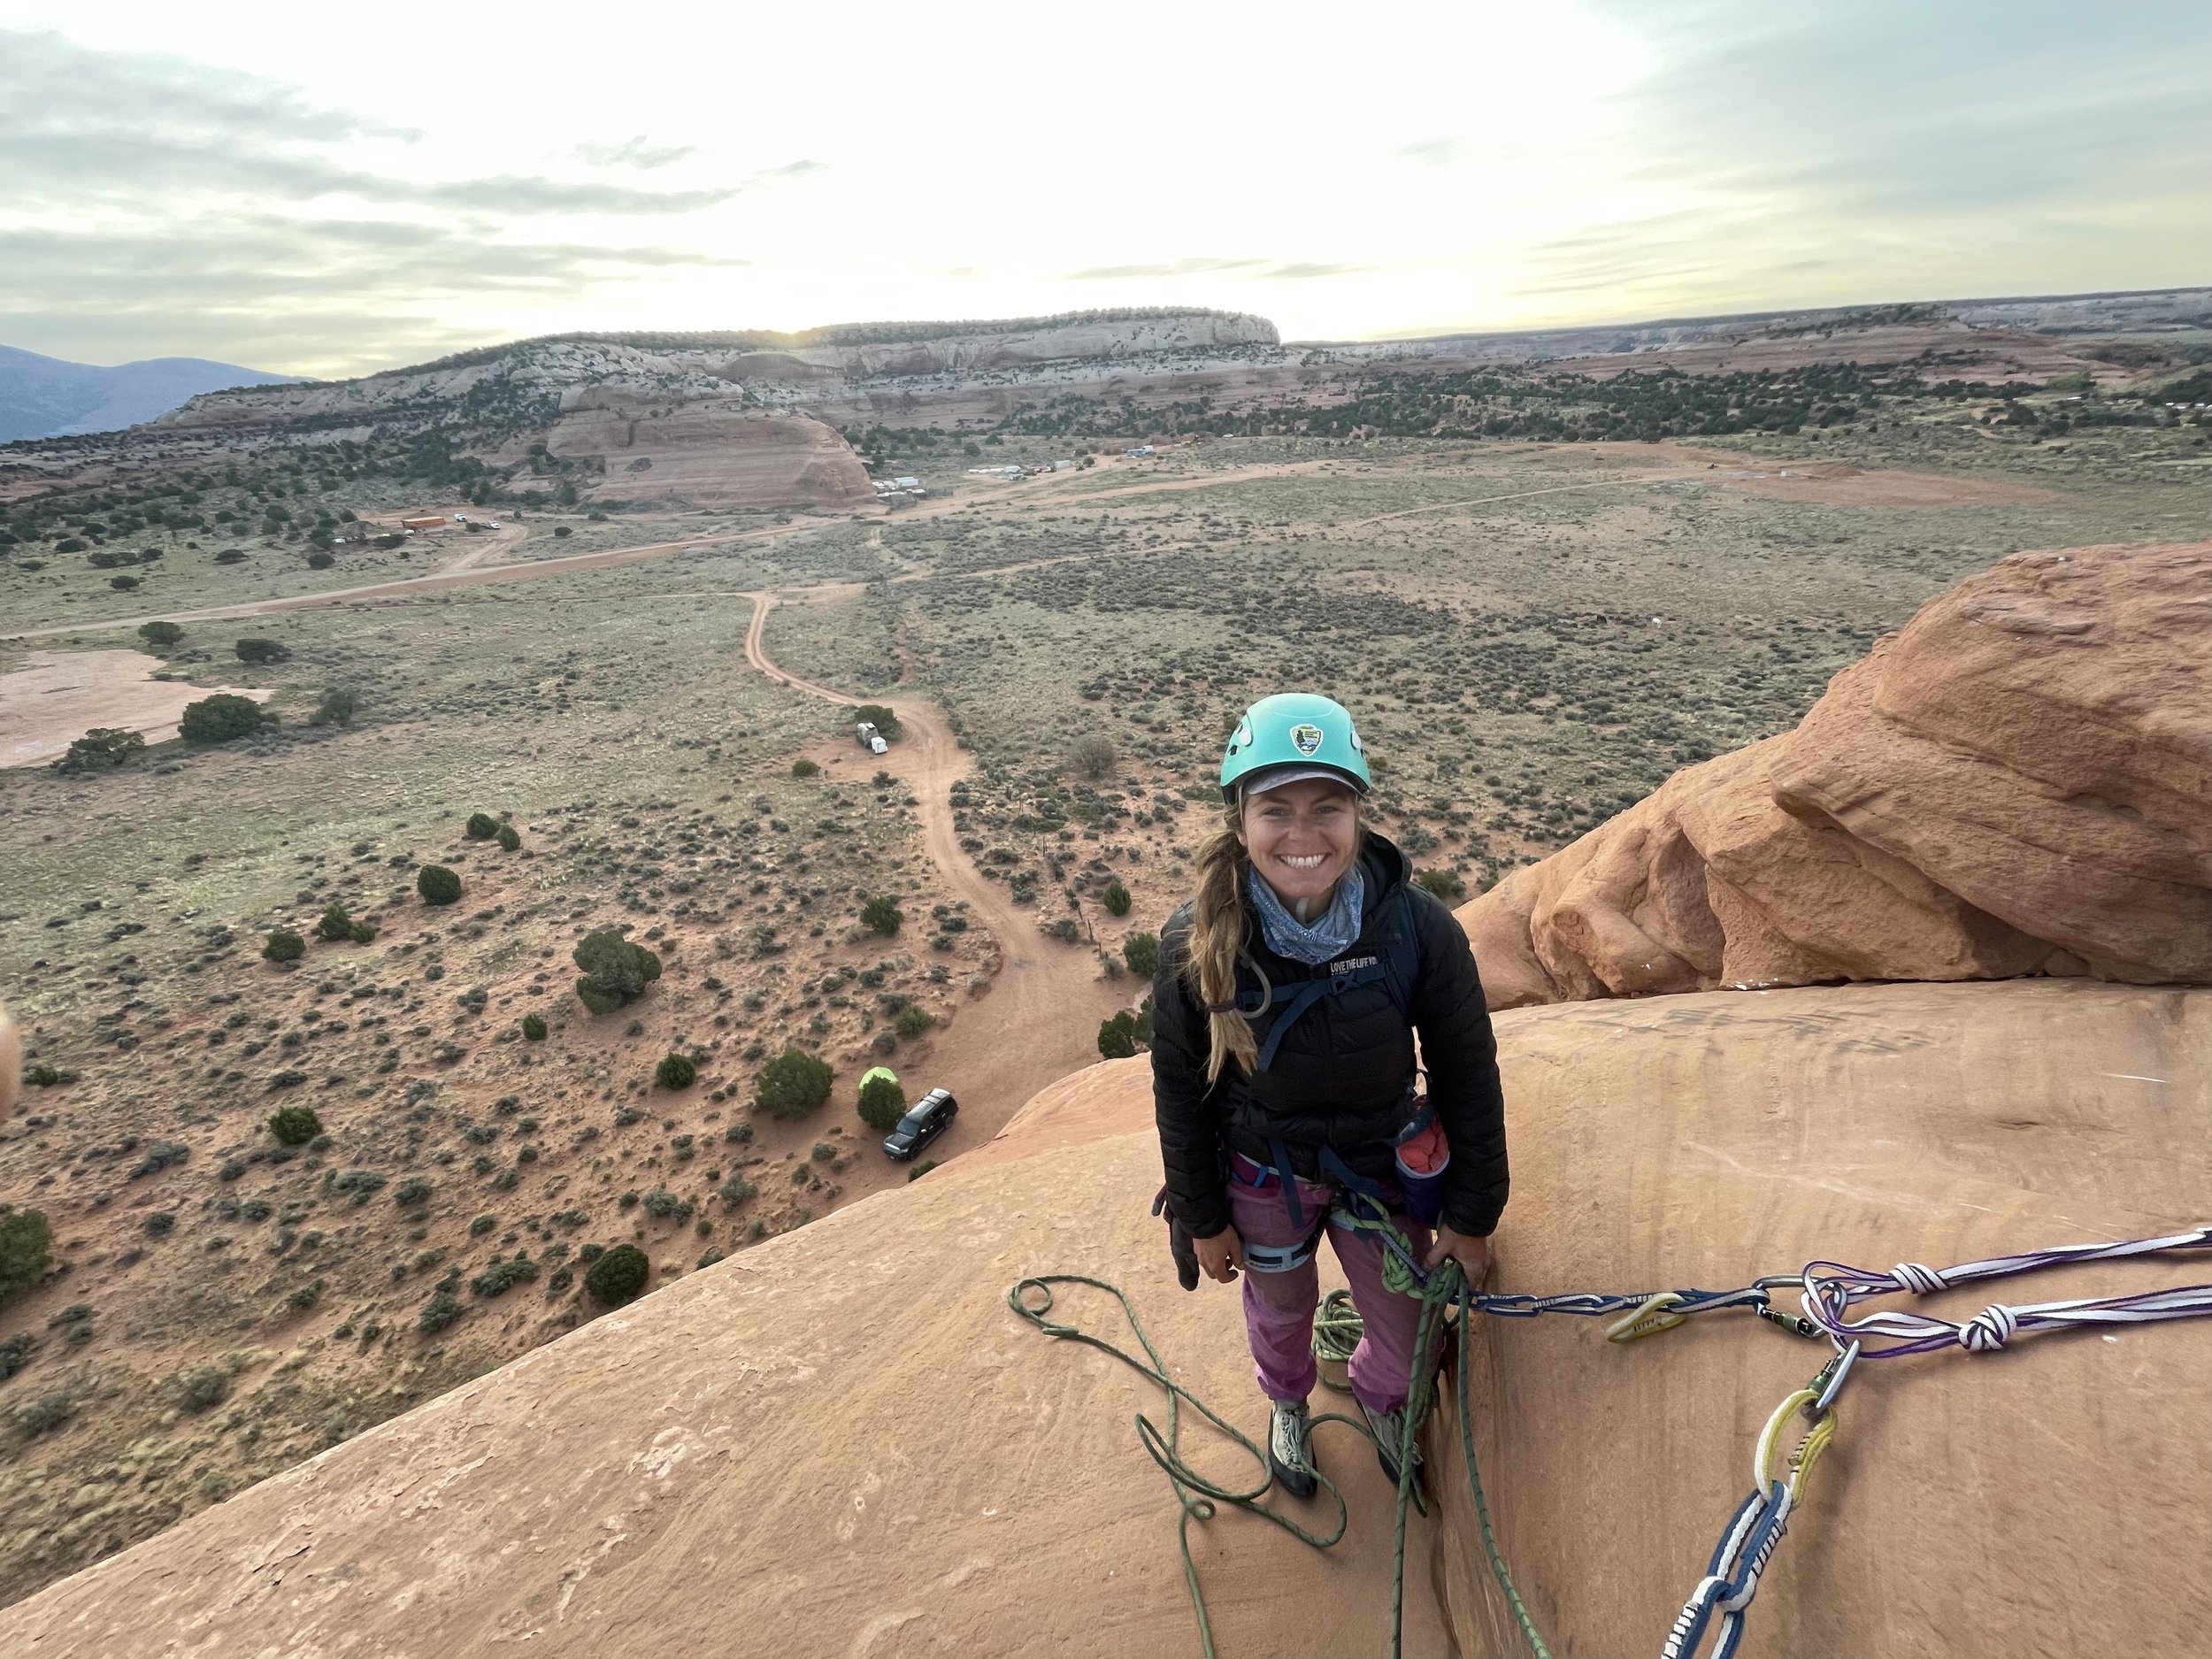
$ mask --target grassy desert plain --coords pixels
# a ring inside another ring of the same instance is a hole
[[[0,1480],[0,1597],[17,1597],[590,1317],[579,1280],[594,1247],[641,1245],[662,1283],[906,1178],[855,1114],[858,1075],[878,1060],[964,1104],[940,1159],[987,1139],[1035,1084],[1094,1057],[1099,1020],[1142,994],[1121,949],[1179,902],[1188,852],[1215,818],[1211,772],[1233,713],[1266,691],[1312,685],[1352,705],[1383,768],[1376,816],[1441,885],[1472,892],[1639,799],[1678,766],[1792,726],[1834,672],[1955,579],[2019,549],[2204,535],[2202,434],[2131,427],[2062,445],[1978,425],[1955,404],[1903,401],[1848,431],[1668,444],[1220,439],[1011,484],[894,451],[933,491],[922,504],[859,519],[537,511],[486,537],[342,549],[330,569],[305,570],[283,537],[112,526],[107,546],[161,547],[135,590],[73,559],[0,576],[0,631],[57,630],[0,643],[0,674],[45,653],[133,648],[138,619],[456,573],[454,584],[185,623],[159,673],[271,691],[280,725],[226,747],[157,746],[119,771],[0,771],[0,977],[42,1086],[0,1132],[0,1193],[47,1211],[66,1271],[0,1317],[0,1402],[12,1443]],[[659,953],[664,977],[629,1008],[593,1017],[575,997],[570,950],[609,926]],[[254,476],[302,515],[452,505],[294,466]],[[829,1102],[787,1123],[751,1110],[759,1066],[795,1043],[835,1067]],[[906,735],[879,762],[820,689],[897,707]],[[514,572],[512,562],[672,544],[632,563]],[[265,1126],[285,1104],[312,1106],[323,1133],[292,1152]],[[458,903],[426,907],[414,884],[425,863],[461,876]],[[326,941],[313,925],[334,898],[376,937]],[[275,927],[308,936],[296,965],[260,958]],[[696,1060],[695,1084],[659,1087],[654,1065],[672,1052]],[[350,724],[309,722],[330,688],[357,695]],[[250,667],[233,649],[246,635],[278,641],[288,659]],[[511,825],[518,847],[463,834],[477,811]],[[895,933],[859,923],[872,896],[897,901]],[[1100,736],[1113,758],[1079,767],[1078,745]]]

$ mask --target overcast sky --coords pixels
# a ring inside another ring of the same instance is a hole
[[[844,320],[1017,315],[1131,304],[1196,303],[1263,313],[1290,338],[1342,338],[1877,301],[2212,283],[2212,6],[2202,0],[1529,0],[1413,4],[920,4],[569,6],[387,0],[371,8],[134,0],[0,0],[0,342],[93,363],[184,354],[311,375],[357,373],[495,340],[573,329],[799,327]]]

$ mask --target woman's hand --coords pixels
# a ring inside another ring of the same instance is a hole
[[[1234,1282],[1238,1270],[1245,1265],[1240,1236],[1233,1225],[1216,1235],[1193,1240],[1194,1247],[1202,1270],[1208,1278],[1222,1283]]]
[[[1470,1289],[1479,1289],[1491,1270],[1491,1251],[1489,1237],[1463,1235],[1447,1225],[1440,1227],[1425,1263],[1432,1271],[1448,1257],[1458,1261]]]

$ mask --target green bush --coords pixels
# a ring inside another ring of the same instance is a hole
[[[402,1210],[419,1209],[427,1205],[434,1191],[431,1182],[420,1177],[413,1177],[402,1181],[395,1190],[395,1204]]]
[[[39,1287],[50,1262],[53,1233],[42,1211],[0,1203],[0,1309],[10,1304]]]
[[[268,933],[261,956],[273,963],[286,964],[299,961],[305,955],[305,941],[300,933],[290,930],[278,929]]]
[[[503,851],[513,852],[520,849],[521,841],[518,832],[511,826],[503,825],[498,830],[496,837],[497,843]]]
[[[793,762],[790,770],[792,777],[799,779],[810,779],[818,775],[821,770],[818,764],[813,761],[803,757]]]
[[[909,1169],[906,1179],[910,1183],[926,1174],[938,1166],[936,1159],[929,1159],[920,1162]]]
[[[610,1014],[641,996],[649,984],[661,976],[662,965],[657,956],[646,947],[625,940],[618,929],[609,928],[590,933],[574,949],[572,958],[583,973],[574,987],[579,998],[594,1015]]]
[[[725,1209],[735,1209],[757,1194],[757,1188],[740,1172],[733,1172],[721,1183],[717,1192]]]
[[[335,561],[334,554],[319,547],[307,556],[305,562],[310,568],[319,571],[332,567]]]
[[[188,742],[213,744],[229,741],[258,731],[267,718],[257,701],[236,694],[219,694],[187,704],[180,718],[180,736]]]
[[[215,564],[227,565],[244,562],[247,556],[242,549],[227,549],[218,553],[214,559]]]
[[[135,576],[125,574],[119,574],[110,578],[110,587],[119,591],[127,592],[136,589],[141,584],[141,579]]]
[[[187,1410],[199,1412],[211,1409],[229,1398],[231,1379],[228,1371],[219,1363],[206,1363],[180,1371],[172,1380],[171,1392],[178,1405]]]
[[[364,944],[372,943],[377,935],[377,930],[373,925],[364,921],[354,921],[350,926],[349,936],[354,942]]]
[[[469,1230],[471,1237],[481,1237],[496,1229],[498,1223],[495,1216],[488,1213],[480,1215],[472,1219]]]
[[[472,841],[485,841],[495,838],[500,829],[499,821],[488,814],[480,811],[472,814],[466,821],[464,831],[466,838]]]
[[[1159,942],[1156,935],[1147,933],[1135,933],[1125,939],[1122,948],[1123,959],[1132,973],[1148,979],[1154,977],[1158,966]]]
[[[66,1391],[51,1391],[15,1407],[11,1415],[20,1433],[27,1439],[34,1438],[62,1425],[75,1413],[75,1400]]]
[[[358,696],[353,690],[343,688],[328,688],[322,695],[316,711],[311,718],[311,725],[322,726],[333,724],[349,726],[358,708]]]
[[[829,1097],[834,1071],[828,1063],[801,1049],[795,1043],[763,1067],[756,1084],[756,1098],[760,1109],[774,1118],[786,1120],[803,1117],[818,1109]]]
[[[917,1004],[910,1003],[899,1010],[894,1020],[895,1028],[901,1037],[910,1039],[917,1038],[934,1025],[935,1018],[929,1011]]]
[[[376,1171],[360,1169],[328,1171],[322,1185],[325,1196],[347,1196],[353,1207],[361,1207],[387,1184],[387,1177]]]
[[[463,885],[458,874],[448,867],[428,864],[419,869],[416,889],[425,903],[433,906],[447,906],[457,902],[462,895]]]
[[[99,767],[119,767],[142,752],[146,746],[142,734],[127,728],[94,728],[73,741],[65,754],[51,763],[52,770],[66,774],[77,774]]]
[[[549,1031],[546,1021],[536,1014],[526,1014],[521,1021],[521,1033],[526,1040],[533,1042],[545,1041]]]
[[[1132,897],[1125,884],[1117,877],[1110,880],[1103,891],[1102,898],[1105,907],[1112,916],[1118,918],[1126,915],[1132,906]]]
[[[902,1088],[895,1078],[886,1075],[873,1075],[864,1080],[858,1092],[857,1110],[862,1121],[872,1129],[887,1133],[905,1113],[906,1102]]]
[[[662,1088],[673,1091],[687,1088],[696,1080],[696,1066],[691,1059],[680,1054],[670,1053],[659,1061],[655,1069],[655,1081]]]
[[[1414,879],[1417,884],[1440,899],[1448,902],[1457,901],[1464,897],[1465,888],[1463,879],[1453,871],[1440,869],[1425,869],[1416,873]]]
[[[609,1308],[620,1307],[635,1299],[644,1289],[650,1274],[650,1263],[644,1252],[626,1242],[608,1249],[593,1263],[586,1274],[585,1287],[594,1299]]]
[[[138,636],[150,647],[155,649],[165,651],[179,643],[184,638],[184,629],[173,622],[156,620],[141,625],[137,630]]]
[[[877,933],[887,936],[895,934],[903,922],[902,914],[893,899],[886,896],[871,897],[862,907],[859,913],[861,922]]]
[[[419,1317],[419,1329],[427,1335],[442,1332],[459,1318],[465,1311],[464,1304],[449,1291],[439,1290],[423,1307]]]
[[[1141,1022],[1139,1018],[1125,1009],[1101,1023],[1096,1043],[1102,1058],[1110,1059],[1133,1057],[1148,1039],[1148,1022]]]
[[[288,660],[291,655],[288,649],[277,641],[257,637],[237,639],[234,649],[240,661],[251,664],[271,664]]]
[[[268,1120],[268,1127],[281,1144],[294,1147],[305,1145],[324,1131],[319,1118],[311,1107],[296,1104],[279,1109]]]
[[[472,1293],[480,1298],[497,1297],[516,1284],[533,1281],[539,1276],[539,1266],[524,1252],[518,1252],[513,1258],[504,1261],[495,1259],[484,1271],[470,1281]]]
[[[885,705],[865,704],[852,710],[852,717],[856,723],[865,722],[874,725],[879,733],[887,741],[898,741],[903,735],[902,727],[894,710]]]
[[[328,905],[318,922],[317,932],[324,940],[334,941],[350,939],[354,932],[354,924],[342,902],[334,899]]]

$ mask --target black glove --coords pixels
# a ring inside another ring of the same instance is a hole
[[[1165,1216],[1168,1224],[1170,1248],[1182,1288],[1188,1292],[1195,1291],[1200,1279],[1201,1271],[1192,1237],[1179,1218],[1168,1208],[1168,1189],[1164,1186],[1155,1199],[1151,1212],[1156,1217]]]

